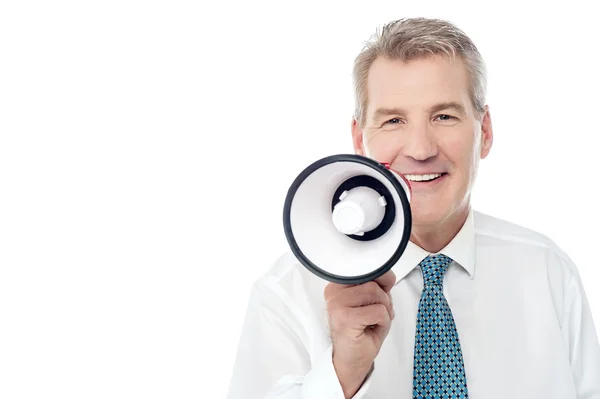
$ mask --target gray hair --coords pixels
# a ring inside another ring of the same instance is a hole
[[[446,55],[452,59],[457,55],[461,56],[466,66],[469,82],[469,93],[473,107],[478,114],[483,114],[485,107],[487,84],[487,73],[484,61],[475,45],[465,33],[452,23],[440,19],[420,18],[404,18],[388,23],[375,33],[355,59],[353,71],[353,79],[355,94],[355,108],[354,117],[362,127],[365,122],[365,111],[368,103],[367,88],[367,79],[369,70],[373,62],[380,56],[395,60],[407,61],[428,56]]]

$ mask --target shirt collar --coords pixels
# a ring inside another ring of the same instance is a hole
[[[471,279],[474,279],[475,266],[474,262],[475,256],[475,244],[474,213],[472,207],[465,222],[460,230],[450,242],[439,252],[449,257],[456,263],[467,271]],[[403,254],[398,261],[392,268],[396,276],[397,283],[407,275],[415,268],[416,268],[423,259],[432,254],[417,245],[410,240]]]

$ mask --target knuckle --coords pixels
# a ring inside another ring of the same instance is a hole
[[[382,304],[377,304],[376,306],[376,310],[377,314],[380,318],[385,319],[388,314],[388,310],[386,306]]]
[[[359,285],[357,286],[356,286],[349,288],[350,293],[351,291],[352,296],[357,297],[361,296],[364,292],[364,287],[363,285]]]
[[[375,292],[379,287],[379,286],[376,282],[372,281],[369,282],[364,284],[364,289],[369,292]]]
[[[373,282],[373,284],[369,286],[369,290],[368,292],[371,298],[372,298],[378,302],[382,302],[385,295],[385,293],[381,287],[377,283]]]
[[[387,273],[388,273],[389,277],[395,281],[397,277],[395,273],[391,268]]]
[[[332,284],[334,283],[330,283],[326,285],[324,289],[324,298],[327,300],[329,300],[333,295],[335,288],[336,287]]]
[[[388,306],[392,306],[392,302],[391,295],[387,294],[388,293],[383,293],[381,296],[381,301]]]
[[[335,311],[334,316],[334,320],[335,326],[339,329],[341,329],[350,324],[351,324],[354,319],[353,317],[353,313],[351,312],[351,308],[340,308]]]
[[[377,291],[376,292],[378,284],[374,282],[369,282],[360,286],[360,288],[356,290],[356,295],[358,296],[362,296],[368,298],[372,298]]]
[[[385,305],[387,302],[385,293],[381,290],[380,290],[372,293],[373,302],[377,304],[381,304]]]
[[[356,314],[356,318],[361,320],[366,318],[367,317],[368,317],[371,312],[369,308],[367,307],[360,307]]]

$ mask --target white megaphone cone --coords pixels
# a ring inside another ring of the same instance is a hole
[[[402,255],[410,238],[412,219],[410,205],[411,191],[409,182],[400,174],[390,169],[388,165],[379,163],[369,158],[351,154],[341,154],[326,157],[311,164],[296,178],[289,189],[285,200],[283,218],[285,235],[292,251],[298,260],[313,273],[332,282],[347,284],[358,284],[373,280],[390,270]]]

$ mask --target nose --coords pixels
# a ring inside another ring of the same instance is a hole
[[[413,128],[408,130],[405,144],[403,148],[403,156],[410,157],[418,161],[424,161],[432,157],[435,157],[438,153],[438,147],[431,131],[426,127],[422,126],[420,127],[414,126]]]

